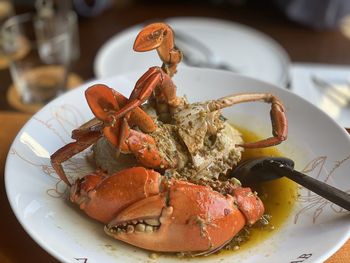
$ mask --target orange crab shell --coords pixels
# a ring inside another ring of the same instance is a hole
[[[119,213],[116,217],[105,229],[106,233],[117,239],[145,249],[167,252],[195,252],[210,251],[220,247],[229,241],[243,228],[246,223],[246,219],[234,203],[235,198],[229,195],[224,196],[208,187],[194,184],[182,181],[172,181],[171,185],[168,190],[158,195],[152,196],[136,202]],[[124,232],[110,231],[115,227],[130,222],[141,221],[152,218],[160,219],[160,228],[151,233],[134,231],[130,233],[125,231]]]
[[[137,201],[159,193],[160,174],[152,170],[146,169],[142,167],[136,167],[134,168],[126,169],[109,176],[101,172],[94,173],[77,180],[72,187],[70,193],[70,200],[75,203],[79,204],[80,208],[85,211],[86,214],[95,219],[106,224],[112,220],[122,209]]]

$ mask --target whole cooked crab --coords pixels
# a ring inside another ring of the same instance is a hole
[[[156,49],[163,63],[162,67],[152,67],[138,80],[129,98],[102,84],[94,85],[86,90],[85,95],[89,106],[96,117],[72,132],[72,137],[75,141],[62,147],[51,156],[52,166],[63,181],[70,186],[70,200],[75,203],[91,217],[105,224],[105,232],[115,238],[139,247],[155,251],[178,252],[188,252],[196,254],[209,254],[218,250],[231,240],[244,226],[253,224],[264,214],[264,207],[257,195],[248,188],[243,188],[234,180],[221,180],[220,176],[225,174],[237,164],[244,148],[256,148],[276,145],[287,138],[287,122],[282,104],[278,98],[268,93],[245,93],[233,95],[210,101],[197,103],[188,103],[185,98],[176,96],[176,88],[171,78],[176,72],[177,65],[181,60],[182,54],[174,45],[173,31],[167,24],[157,23],[144,27],[135,40],[134,51],[147,51]],[[220,113],[221,108],[248,101],[264,101],[272,104],[271,117],[274,136],[258,142],[243,142],[240,133],[231,126]],[[94,155],[98,171],[76,180],[72,185],[63,171],[62,163],[93,144]]]

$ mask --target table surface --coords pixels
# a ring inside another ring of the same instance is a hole
[[[165,4],[161,1],[119,1],[125,4],[115,5],[97,17],[79,19],[79,30],[81,46],[81,58],[72,65],[72,70],[86,80],[94,78],[93,67],[93,62],[98,49],[110,38],[127,27],[149,20],[161,19],[178,16],[195,16],[225,19],[247,25],[263,32],[279,42],[289,55],[292,62],[328,63],[345,65],[350,64],[350,41],[339,30],[325,31],[315,31],[288,20],[280,13],[278,9],[264,1],[253,1],[244,6],[218,5],[196,1],[169,1]],[[0,133],[0,174],[2,178],[0,182],[0,202],[1,206],[0,229],[2,237],[0,241],[0,262],[26,262],[30,258],[30,262],[58,262],[40,248],[25,232],[19,224],[9,206],[5,193],[3,178],[5,159],[11,142],[19,129],[30,116],[26,114],[18,113],[7,103],[5,94],[12,81],[8,69],[0,71]],[[349,241],[326,263],[342,263],[349,262],[350,254],[350,243]],[[17,8],[17,12],[22,12],[22,8]]]
[[[110,38],[119,32],[130,26],[147,21],[161,20],[169,17],[190,16],[208,17],[224,19],[250,26],[268,35],[277,41],[288,53],[292,62],[308,62],[350,65],[350,40],[343,35],[340,30],[316,31],[288,20],[277,8],[265,1],[248,1],[248,4],[243,6],[215,5],[205,1],[179,1],[166,1],[166,5],[161,1],[153,1],[119,0],[125,4],[115,5],[100,15],[95,17],[79,19],[79,28],[81,52],[80,59],[72,65],[72,70],[86,80],[94,78],[93,67],[94,58],[100,47]],[[0,110],[13,110],[7,102],[5,94],[12,81],[8,70],[0,70]],[[21,8],[17,8],[17,12],[26,12]],[[122,63],[120,60],[115,63]]]

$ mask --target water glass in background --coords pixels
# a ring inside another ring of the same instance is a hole
[[[73,11],[71,10],[66,13],[62,14],[62,18],[66,19],[66,23],[68,23],[70,36],[71,46],[71,60],[78,60],[80,56],[80,42],[79,37],[78,22],[78,18],[77,14]]]
[[[13,6],[11,0],[0,0],[0,28],[6,20],[7,19],[14,14],[14,11]],[[2,69],[6,68],[8,64],[8,60],[4,53],[4,52],[1,48],[1,44],[0,46],[0,69]],[[1,38],[1,34],[0,37],[0,43],[2,42]]]
[[[69,24],[69,20],[64,16],[52,16],[45,18],[32,14],[23,14],[21,15],[13,16],[4,23],[1,33],[3,40],[3,49],[10,59],[10,70],[13,81],[18,93],[21,98],[23,103],[46,103],[64,91],[66,87],[67,77],[69,65],[71,61],[71,28]]]
[[[64,20],[64,24],[68,25],[68,30],[70,34],[71,42],[71,60],[77,60],[80,56],[79,32],[78,27],[78,18],[77,14],[73,11],[72,6],[72,0],[62,0],[58,1],[48,0],[36,0],[35,5],[37,16],[44,20],[48,20],[53,17],[58,17],[63,20]]]

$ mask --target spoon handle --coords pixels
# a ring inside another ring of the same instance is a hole
[[[349,211],[350,211],[350,194],[347,193],[325,183],[315,179],[305,174],[299,172],[290,167],[284,165],[278,162],[266,162],[265,166],[266,165],[279,175],[284,176],[292,180],[308,189],[317,194],[332,202]]]

